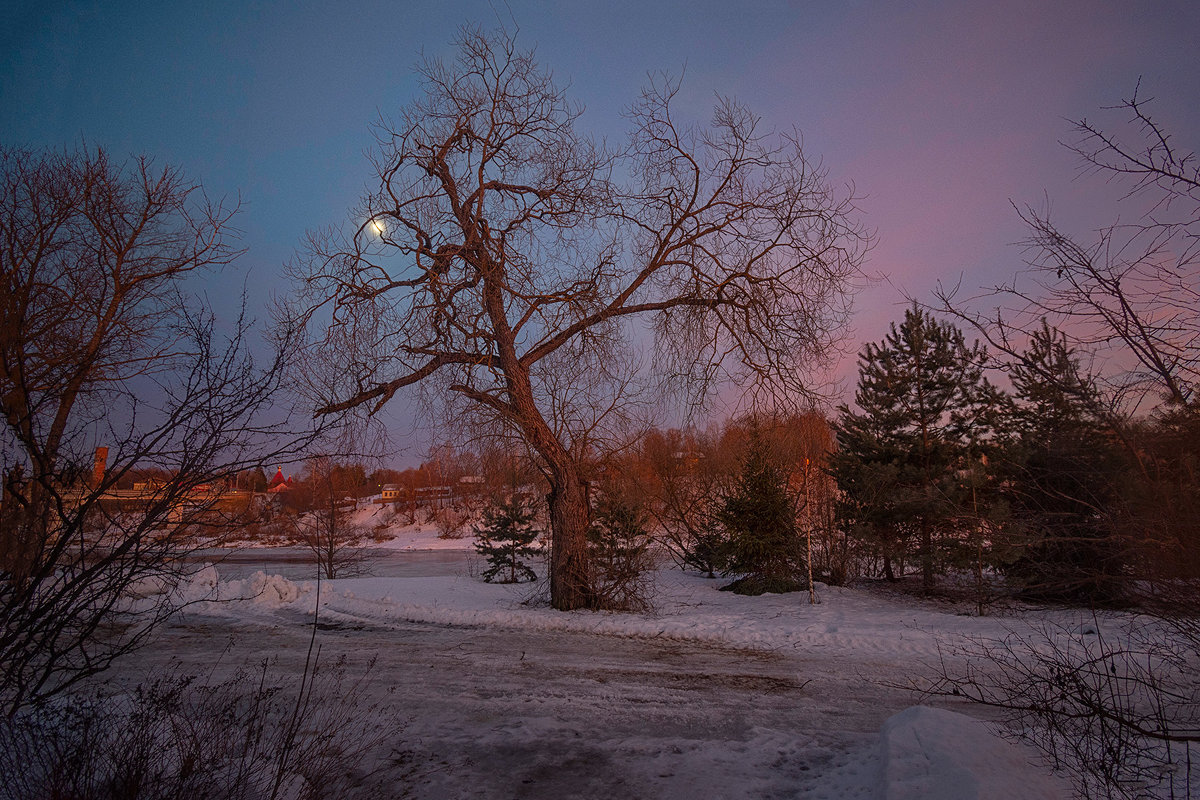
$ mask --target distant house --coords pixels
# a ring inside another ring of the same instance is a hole
[[[293,479],[290,477],[285,478],[280,467],[275,475],[269,483],[267,489],[267,493],[280,494],[285,493],[291,489],[293,484]]]
[[[399,484],[385,484],[381,490],[381,503],[393,503],[399,500],[401,490]]]

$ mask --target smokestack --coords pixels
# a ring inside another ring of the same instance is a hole
[[[108,451],[108,447],[98,446],[95,451],[92,484],[93,488],[99,487],[103,480],[106,470],[106,464]]]

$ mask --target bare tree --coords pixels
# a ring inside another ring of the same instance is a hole
[[[1120,421],[1121,400],[1135,407],[1145,398],[1183,408],[1195,406],[1200,366],[1200,167],[1194,152],[1177,150],[1168,134],[1147,112],[1148,99],[1139,96],[1140,83],[1131,98],[1108,110],[1124,112],[1132,144],[1083,118],[1075,124],[1077,140],[1068,146],[1080,159],[1084,170],[1130,186],[1124,198],[1139,214],[1132,222],[1118,221],[1100,229],[1090,242],[1061,230],[1047,211],[1028,207],[1016,209],[1030,231],[1025,243],[1028,269],[984,295],[1000,302],[990,315],[973,315],[964,309],[982,304],[982,298],[956,301],[953,291],[939,291],[941,309],[973,323],[986,336],[993,350],[1019,361],[1025,342],[1044,320],[1068,336],[1070,349],[1106,359],[1110,405],[1095,409],[1115,423]]]
[[[1100,427],[1121,443],[1137,473],[1137,490],[1121,523],[1132,540],[1153,544],[1143,561],[1152,574],[1168,564],[1200,564],[1200,530],[1188,505],[1196,487],[1195,458],[1200,455],[1200,400],[1196,396],[1200,367],[1200,165],[1194,151],[1178,148],[1169,133],[1148,113],[1151,100],[1141,95],[1140,83],[1130,98],[1107,110],[1123,115],[1106,128],[1085,119],[1075,123],[1076,139],[1067,145],[1078,157],[1083,168],[1128,189],[1121,202],[1136,213],[1099,229],[1094,236],[1082,237],[1063,231],[1045,210],[1017,209],[1031,232],[1026,241],[1027,269],[978,298],[959,299],[951,289],[938,293],[941,309],[973,324],[987,338],[993,353],[1007,359],[1011,368],[1022,370],[1082,402]],[[1027,343],[1047,325],[1063,338],[1064,348],[1081,356],[1094,381],[1067,380],[1028,356]],[[982,315],[971,310],[995,302],[993,310]],[[1151,412],[1151,425],[1137,418]],[[1167,448],[1153,446],[1156,441],[1171,442]]]
[[[1078,515],[1091,524],[1102,523],[1150,551],[1141,558],[1145,576],[1121,572],[1130,594],[1150,593],[1139,599],[1160,619],[1132,619],[1116,638],[1084,638],[1050,627],[1032,636],[974,643],[966,655],[985,662],[987,671],[960,672],[944,666],[936,690],[1002,708],[1038,745],[1078,768],[1085,795],[1139,797],[1170,790],[1171,775],[1188,792],[1192,783],[1191,756],[1200,737],[1196,664],[1200,653],[1195,621],[1197,526],[1192,504],[1197,488],[1200,357],[1200,165],[1194,152],[1178,149],[1165,129],[1150,114],[1139,87],[1112,110],[1124,114],[1125,128],[1079,120],[1071,148],[1085,169],[1129,188],[1121,202],[1137,210],[1131,221],[1116,221],[1086,239],[1063,231],[1046,211],[1017,208],[1028,227],[1027,270],[980,298],[956,299],[952,290],[938,293],[941,309],[973,324],[1026,382],[1039,383],[1080,404],[1105,435],[1120,440],[1136,473],[1121,481],[1122,497],[1107,496]],[[1073,352],[1094,359],[1094,382],[1087,369],[1061,368]],[[1093,446],[1079,456],[1091,468],[1104,455]],[[1063,356],[1046,359],[1047,347],[1026,347],[1040,338]],[[984,300],[997,302],[988,315],[973,312]],[[1049,499],[1075,501],[1075,493],[1053,495]],[[1160,581],[1138,581],[1132,577],[1166,577]],[[1134,415],[1153,410],[1148,421]]]
[[[676,430],[665,432],[651,431],[643,438],[640,459],[642,470],[634,478],[647,498],[646,511],[656,524],[659,541],[680,568],[697,570],[712,578],[722,567],[724,537],[717,524],[717,515],[721,498],[729,488],[740,450],[732,452],[714,437]]]
[[[821,170],[804,156],[797,135],[765,135],[756,117],[734,101],[720,100],[709,128],[682,125],[671,113],[678,83],[659,79],[643,92],[628,113],[630,140],[619,152],[597,144],[576,129],[581,112],[547,73],[507,35],[466,30],[453,63],[431,60],[422,65],[423,93],[394,120],[381,123],[376,158],[378,186],[355,211],[352,235],[312,235],[306,258],[293,266],[298,288],[283,316],[313,329],[312,351],[339,360],[338,381],[322,385],[318,414],[380,409],[400,390],[418,383],[436,391],[440,403],[473,408],[528,443],[548,481],[552,536],[551,599],[557,609],[592,606],[586,536],[590,521],[586,482],[569,440],[551,424],[562,364],[616,379],[595,381],[583,401],[599,410],[620,401],[625,362],[640,342],[654,341],[652,369],[674,389],[696,402],[723,377],[742,381],[748,391],[767,389],[791,397],[811,394],[805,370],[824,358],[847,316],[849,288],[867,241],[850,217],[854,207],[830,188]]]
[[[998,709],[1013,730],[1038,747],[1072,775],[1082,796],[1111,798],[1190,797],[1196,773],[1191,759],[1200,737],[1200,684],[1195,667],[1196,639],[1178,625],[1140,618],[1116,619],[1101,617],[1070,625],[1046,623],[1027,632],[1011,631],[1002,638],[971,638],[944,651],[934,680],[922,689],[932,695],[960,698]]]
[[[314,556],[318,569],[324,578],[330,579],[363,573],[366,569],[367,554],[361,546],[369,534],[365,526],[353,520],[357,505],[355,494],[361,486],[362,469],[338,463],[328,455],[314,456],[307,461],[305,478],[290,493],[301,496],[289,498],[290,502],[300,506],[300,513],[295,521],[297,538]]]
[[[221,267],[238,255],[228,236],[234,209],[209,203],[172,168],[157,169],[146,159],[114,165],[101,150],[53,153],[0,150],[0,267],[3,277],[0,341],[0,398],[5,420],[0,437],[4,483],[0,530],[0,700],[9,714],[101,671],[148,636],[154,626],[177,607],[169,591],[190,569],[180,556],[195,548],[207,525],[238,509],[222,490],[226,478],[265,461],[286,458],[294,442],[277,439],[284,413],[271,405],[284,366],[279,353],[261,369],[247,356],[243,320],[222,334],[212,317],[184,298],[182,283],[191,273]],[[134,474],[150,472],[160,477],[129,489]]]
[[[792,483],[798,498],[798,526],[805,537],[809,572],[810,592],[814,574],[833,585],[844,585],[855,576],[856,565],[853,541],[836,520],[837,484],[828,470],[830,456],[836,449],[836,438],[828,421],[820,413],[810,412],[787,422],[787,428],[794,440],[792,447]]]

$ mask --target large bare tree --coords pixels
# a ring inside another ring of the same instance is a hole
[[[289,301],[288,319],[309,324],[313,359],[339,365],[335,373],[313,369],[321,414],[383,407],[400,390],[415,384],[436,388],[439,401],[476,412],[521,437],[535,454],[548,481],[552,535],[551,600],[558,609],[593,605],[585,536],[590,516],[586,484],[569,431],[551,422],[583,418],[585,427],[627,395],[638,349],[653,350],[641,378],[657,377],[695,402],[724,379],[794,398],[810,396],[809,370],[828,354],[848,312],[849,290],[867,243],[849,197],[840,197],[802,151],[798,135],[767,134],[748,110],[732,100],[718,100],[709,127],[681,124],[671,111],[678,84],[665,79],[652,82],[628,110],[629,139],[617,150],[595,142],[578,129],[581,111],[546,71],[508,35],[465,30],[453,61],[427,60],[421,68],[423,92],[394,119],[381,122],[374,162],[379,183],[353,213],[353,233],[312,235],[305,256],[293,264],[299,288]],[[564,399],[561,377],[586,374],[586,390]],[[594,409],[589,415],[564,411],[564,403]]]

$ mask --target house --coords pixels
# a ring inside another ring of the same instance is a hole
[[[293,477],[285,478],[280,467],[275,475],[269,483],[267,489],[267,493],[277,494],[281,494],[290,490],[293,485]]]

